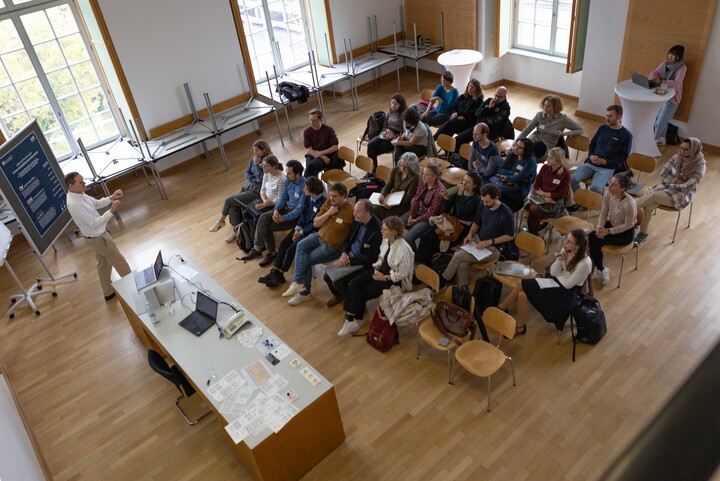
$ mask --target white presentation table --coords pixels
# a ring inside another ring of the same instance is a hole
[[[163,307],[158,310],[159,323],[154,325],[145,311],[144,294],[138,293],[132,273],[113,283],[123,309],[135,333],[144,345],[165,355],[180,369],[196,391],[212,409],[223,428],[235,419],[220,412],[221,403],[215,401],[208,391],[207,381],[213,371],[220,380],[233,369],[237,371],[260,359],[272,373],[280,373],[289,383],[288,387],[298,393],[298,398],[293,404],[300,410],[277,434],[266,428],[257,435],[252,435],[235,445],[229,435],[224,434],[241,463],[254,479],[266,481],[298,480],[344,441],[345,437],[336,396],[333,385],[294,351],[275,366],[271,366],[258,349],[243,346],[235,338],[221,339],[216,328],[212,327],[198,337],[177,325],[194,307],[196,289],[170,268],[164,267],[158,283],[168,282],[172,274],[180,300],[173,302],[174,315]],[[216,299],[239,306],[254,326],[263,327],[261,340],[271,335],[282,342],[280,338],[194,264],[185,261],[198,274],[189,280],[200,285]],[[301,376],[300,369],[307,367],[320,378],[320,383],[314,387]],[[218,311],[218,325],[223,326],[233,312],[229,306],[220,305]],[[169,263],[173,268],[180,270],[179,263],[174,256]],[[294,369],[290,364],[293,359],[300,359],[301,365]],[[167,408],[171,410],[172,400],[168,399]],[[148,365],[148,376],[155,375]]]
[[[454,75],[454,84],[462,93],[470,80],[471,73],[477,64],[481,62],[483,58],[482,52],[466,49],[456,49],[451,51],[443,53],[438,57],[437,62]]]
[[[630,80],[626,80],[617,84],[614,89],[621,102],[623,109],[622,125],[626,127],[633,135],[632,147],[631,151],[655,157],[661,156],[655,141],[654,132],[654,125],[656,117],[662,105],[674,96],[675,90],[670,87],[665,95],[657,95],[653,89],[647,89],[635,84]]]

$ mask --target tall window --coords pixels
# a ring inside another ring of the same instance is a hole
[[[304,4],[299,0],[237,0],[242,20],[243,29],[252,64],[255,80],[258,82],[266,80],[266,72],[272,77],[274,65],[278,75],[308,62],[308,50],[307,30],[304,11]]]
[[[568,51],[573,0],[517,0],[517,6],[515,10],[515,38],[514,47],[539,52],[563,58],[567,57]]]
[[[109,104],[107,90],[89,53],[85,33],[78,28],[78,14],[68,1],[18,0],[0,0],[0,87],[0,127],[5,135],[13,135],[33,118],[37,120],[56,157],[61,160],[78,152],[77,137],[89,148],[118,137],[120,133]]]

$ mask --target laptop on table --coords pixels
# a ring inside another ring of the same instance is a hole
[[[633,71],[631,73],[633,83],[647,89],[651,89],[659,86],[658,84],[649,80],[648,78],[643,75]]]
[[[197,336],[202,335],[208,329],[216,323],[218,307],[218,302],[199,291],[198,290],[195,310],[179,323],[184,328]]]
[[[155,263],[140,271],[134,272],[134,277],[136,285],[138,291],[158,281],[164,264],[161,252],[159,250]]]

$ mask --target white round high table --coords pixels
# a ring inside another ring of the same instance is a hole
[[[460,92],[464,92],[466,86],[470,78],[471,73],[477,64],[482,61],[483,57],[482,53],[478,51],[466,49],[456,49],[442,54],[437,59],[438,63],[453,74],[454,78],[454,85]]]
[[[623,109],[622,124],[633,134],[632,147],[631,151],[655,157],[661,156],[654,137],[654,125],[656,117],[662,105],[674,96],[675,90],[670,87],[665,95],[657,95],[654,89],[647,89],[635,84],[630,80],[626,80],[617,84],[614,89],[621,102]]]

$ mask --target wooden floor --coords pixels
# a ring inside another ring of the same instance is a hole
[[[401,344],[385,355],[371,349],[362,338],[337,338],[343,317],[341,307],[324,308],[329,292],[323,282],[313,284],[314,301],[292,308],[275,291],[255,282],[263,272],[256,264],[236,262],[237,248],[222,241],[226,232],[208,233],[225,196],[238,191],[255,134],[227,149],[232,169],[226,174],[219,156],[186,164],[162,177],[170,200],[164,202],[142,177],[125,177],[109,187],[125,189],[121,224],[111,222],[110,231],[134,268],[151,263],[159,247],[167,256],[178,252],[193,260],[277,333],[335,385],[348,440],[304,477],[308,480],[576,480],[595,479],[672,394],[720,337],[720,264],[713,259],[713,225],[719,225],[720,193],[716,155],[708,155],[708,171],[696,201],[690,230],[684,211],[675,245],[670,244],[675,215],[661,212],[652,221],[649,240],[642,247],[639,271],[633,271],[634,257],[628,259],[622,290],[615,289],[620,259],[608,259],[613,279],[609,287],[595,287],[608,319],[609,333],[596,347],[579,345],[577,363],[571,363],[571,342],[567,329],[558,347],[554,328],[535,314],[529,319],[528,334],[503,344],[516,363],[518,387],[513,387],[508,367],[494,378],[493,412],[487,414],[485,383],[462,371],[453,387],[447,384],[446,355],[425,349],[418,361],[413,330],[401,330]],[[82,239],[60,238],[44,259],[54,274],[77,271],[78,281],[58,287],[58,297],[38,299],[39,318],[24,308],[14,320],[0,319],[0,351],[56,480],[181,480],[250,479],[231,452],[218,421],[208,417],[195,427],[187,426],[172,408],[176,388],[149,369],[145,350],[136,339],[117,301],[103,303],[91,252]],[[360,92],[360,112],[353,112],[350,98],[327,99],[329,123],[337,129],[341,144],[353,147],[370,113],[385,109],[396,82],[391,78]],[[265,125],[265,134],[281,161],[302,157],[301,133],[313,100],[291,112],[294,143],[285,136],[286,149],[281,148],[274,125]],[[25,284],[44,271],[23,240],[10,248],[9,261]],[[539,109],[540,93],[511,86],[509,97],[514,115],[531,116]],[[403,78],[405,92],[411,102],[420,98],[414,91],[414,72],[408,71]],[[17,292],[6,271],[0,277],[0,298]],[[579,118],[590,137],[599,124]],[[424,76],[424,87],[435,87],[435,74]],[[663,161],[677,151],[677,147],[664,147]],[[577,103],[569,99],[565,111],[572,114]]]

